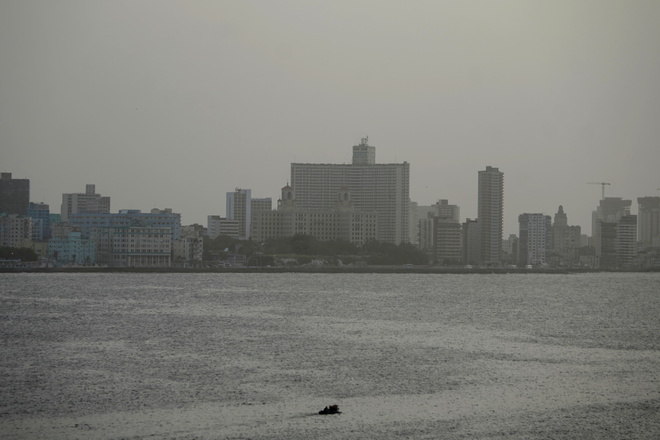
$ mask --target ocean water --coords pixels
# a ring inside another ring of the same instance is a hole
[[[601,273],[564,275],[300,274],[0,274],[0,438],[5,439],[631,439],[660,439],[660,274]],[[320,408],[337,403],[342,415],[317,415]]]

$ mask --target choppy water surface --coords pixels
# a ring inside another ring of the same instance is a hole
[[[501,275],[267,274],[0,274],[0,437],[4,439],[154,439],[312,439],[430,438],[541,439],[606,438],[653,439],[660,437],[660,274]],[[336,402],[344,414],[327,416],[315,415],[318,410]]]

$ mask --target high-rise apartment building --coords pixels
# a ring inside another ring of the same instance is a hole
[[[433,217],[433,260],[436,264],[447,265],[458,265],[462,263],[463,259],[462,227],[460,223],[452,221],[445,217]]]
[[[637,255],[637,215],[629,215],[621,218],[617,224],[617,228],[616,232],[617,236],[616,244],[617,264],[619,268],[626,269],[632,268],[635,263],[635,259]]]
[[[12,173],[4,172],[0,174],[0,213],[26,215],[28,209],[30,194],[30,183],[29,179],[12,179]]]
[[[87,184],[85,193],[68,193],[62,194],[61,217],[61,221],[67,222],[72,214],[83,213],[91,213],[98,214],[110,212],[110,197],[95,193],[95,184]]]
[[[605,235],[601,231],[601,225],[604,223],[617,223],[624,216],[630,215],[631,200],[625,200],[619,197],[607,197],[599,201],[599,205],[596,210],[592,212],[592,234],[596,257],[599,259],[603,251],[602,247],[603,245],[602,241],[603,237],[611,235],[609,230]]]
[[[660,247],[660,197],[638,197],[638,240],[642,249],[653,247]]]
[[[551,217],[540,213],[524,213],[519,216],[518,260],[519,267],[529,265],[535,266],[544,265],[546,262],[546,256],[551,244]]]
[[[330,209],[334,207],[337,195],[344,187],[351,193],[352,206],[355,211],[376,212],[378,222],[377,240],[396,244],[409,242],[409,212],[410,208],[409,187],[409,164],[406,162],[394,164],[375,164],[375,147],[367,145],[366,137],[361,144],[354,147],[353,162],[349,164],[325,164],[291,163],[291,185],[295,194],[297,207],[303,209]]]
[[[239,225],[239,239],[244,240],[248,240],[251,236],[252,205],[251,190],[247,189],[236,188],[234,192],[226,192],[226,218],[230,220],[236,220]]]
[[[446,199],[441,199],[435,204],[428,206],[419,206],[413,202],[411,204],[411,217],[410,242],[418,246],[420,250],[431,251],[435,245],[435,235],[436,226],[433,224],[437,220],[443,223],[460,223],[460,208],[456,205],[450,205]]]
[[[498,168],[487,166],[486,169],[478,172],[478,217],[480,237],[481,263],[487,265],[497,265],[501,264],[503,223],[503,173],[498,170]]]

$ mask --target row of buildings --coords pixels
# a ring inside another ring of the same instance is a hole
[[[85,193],[62,194],[61,213],[51,213],[48,204],[29,202],[29,179],[12,179],[11,173],[2,173],[0,180],[0,245],[4,247],[30,247],[49,265],[100,265],[118,267],[170,267],[174,265],[200,265],[202,260],[204,228],[195,225],[181,226],[181,216],[170,209],[152,209],[148,214],[137,210],[121,210],[115,213],[110,213],[110,197],[97,194],[93,184],[86,185]]]
[[[48,205],[29,202],[29,179],[12,179],[11,173],[3,173],[0,182],[0,245],[5,246],[31,245],[41,255],[58,264],[98,264],[116,266],[143,267],[202,264],[203,237],[225,236],[259,242],[302,234],[313,236],[319,240],[342,240],[361,246],[373,240],[395,244],[412,243],[428,254],[430,263],[446,265],[495,266],[579,266],[608,269],[648,267],[660,264],[660,197],[638,198],[639,216],[630,215],[631,201],[618,198],[603,198],[593,215],[592,238],[582,234],[580,226],[570,226],[562,205],[553,218],[541,213],[524,213],[519,216],[519,233],[503,240],[504,175],[498,168],[489,166],[478,172],[478,218],[461,220],[459,207],[443,199],[431,206],[419,206],[409,199],[410,168],[408,162],[377,164],[375,147],[365,137],[353,149],[352,163],[346,164],[291,163],[290,181],[283,187],[275,208],[270,198],[253,198],[250,189],[238,188],[226,194],[226,215],[208,215],[206,228],[199,225],[181,226],[180,215],[169,210],[155,209],[146,214],[132,209],[110,213],[110,197],[97,194],[94,184],[87,184],[84,193],[63,194],[59,214],[50,213]]]

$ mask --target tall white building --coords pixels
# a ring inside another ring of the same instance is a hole
[[[498,170],[498,168],[487,166],[486,169],[478,172],[478,217],[480,236],[481,262],[486,265],[501,265],[503,226],[503,173]]]
[[[377,240],[396,244],[409,242],[409,212],[410,208],[409,187],[409,164],[406,162],[394,164],[375,164],[375,147],[367,145],[366,138],[353,149],[353,164],[325,164],[291,163],[291,185],[295,194],[297,208],[305,209],[326,209],[333,208],[337,195],[343,187],[350,192],[352,199],[352,206],[356,211],[375,212],[378,220]]]
[[[101,195],[95,193],[95,184],[87,184],[85,193],[66,193],[62,194],[61,216],[61,221],[67,222],[72,214],[83,213],[110,213],[110,197]]]

